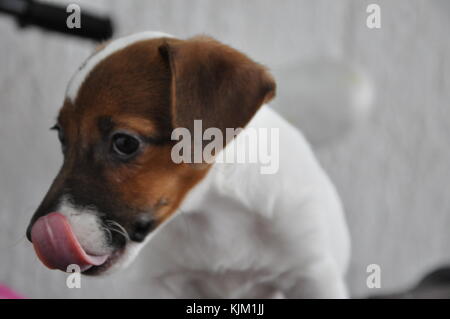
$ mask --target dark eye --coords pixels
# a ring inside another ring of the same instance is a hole
[[[113,136],[113,139],[112,144],[114,152],[122,156],[124,156],[128,157],[135,154],[139,149],[140,145],[140,141],[136,138],[130,135],[123,133],[118,133]]]
[[[51,129],[52,130],[56,130],[58,134],[58,138],[62,146],[64,152],[66,145],[66,143],[63,131],[59,124],[55,124]]]

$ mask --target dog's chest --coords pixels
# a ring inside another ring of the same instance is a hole
[[[270,220],[266,220],[260,216],[248,210],[237,202],[224,198],[217,197],[213,199],[215,206],[202,208],[202,211],[181,214],[168,224],[154,240],[160,239],[158,245],[171,245],[173,253],[168,254],[181,263],[188,260],[192,268],[201,269],[224,270],[237,268],[242,269],[252,268],[260,265],[271,246],[276,245],[275,238],[271,235]]]
[[[218,297],[238,297],[242,295],[265,296],[272,293],[269,283],[280,274],[275,266],[280,258],[277,254],[281,252],[280,245],[271,233],[270,221],[248,210],[237,202],[224,197],[210,195],[215,205],[208,210],[181,214],[168,224],[153,240],[148,251],[150,260],[154,260],[153,275],[159,277],[177,281],[177,286],[183,286],[182,291],[191,296],[214,295]]]

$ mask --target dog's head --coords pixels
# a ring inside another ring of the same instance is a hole
[[[171,157],[171,150],[174,144],[170,137],[174,128],[184,127],[192,131],[194,120],[203,120],[203,130],[213,126],[220,129],[244,127],[264,102],[273,97],[275,89],[274,81],[264,68],[241,53],[210,38],[203,37],[181,40],[154,33],[144,33],[113,41],[95,52],[75,74],[68,86],[67,95],[55,126],[62,145],[64,162],[48,192],[31,220],[27,233],[40,259],[49,267],[64,270],[71,264],[78,264],[86,274],[97,274],[116,266],[128,264],[148,239],[177,209],[184,197],[208,172],[209,164],[200,165],[174,162]]]

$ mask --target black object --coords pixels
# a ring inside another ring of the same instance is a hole
[[[49,30],[99,41],[109,39],[113,33],[113,25],[111,19],[105,16],[100,16],[85,12],[81,7],[81,28],[68,28],[66,22],[67,18],[71,13],[66,12],[66,7],[56,5],[47,3],[42,3],[31,0],[0,0],[0,12],[12,15],[16,17],[19,24],[22,27],[33,25]]]

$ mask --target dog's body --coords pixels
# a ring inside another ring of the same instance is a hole
[[[113,270],[129,263],[147,242],[146,258],[142,258],[153,297],[347,297],[344,278],[349,256],[349,238],[340,202],[333,186],[321,168],[301,134],[266,105],[259,107],[274,95],[274,83],[261,67],[236,51],[209,40],[180,41],[160,38],[161,34],[147,34],[113,42],[93,56],[78,73],[69,87],[67,100],[60,116],[60,133],[65,126],[65,164],[31,222],[28,234],[39,256],[47,266],[64,270],[68,263],[80,263],[88,273]],[[279,170],[274,174],[261,174],[260,163],[215,163],[210,165],[176,164],[169,161],[170,146],[157,141],[167,117],[172,117],[172,127],[190,127],[193,113],[210,127],[245,127],[244,131],[226,145],[224,154],[237,145],[237,152],[244,151],[238,142],[249,128],[279,129]],[[118,112],[113,105],[124,93],[110,80],[121,66],[131,78],[121,83],[146,82],[145,88],[132,93],[133,87],[128,90],[131,111]],[[152,113],[151,121],[137,110],[149,99],[139,100],[133,97],[154,89],[151,98],[155,104],[152,109],[164,106],[160,111]],[[237,114],[209,114],[195,103],[199,99],[205,101],[218,113],[229,104],[242,103]],[[121,231],[130,234],[125,242],[109,231],[109,240],[103,229],[112,223],[120,226]],[[142,77],[139,67],[146,58],[144,52],[148,52],[152,65],[159,68]],[[139,148],[130,157],[116,152],[117,145],[129,151],[136,142]],[[164,95],[168,88],[167,65],[170,65],[172,98],[167,102]],[[62,237],[60,249],[52,237],[51,232]],[[90,135],[82,128],[90,120],[93,124]],[[173,113],[163,117],[159,114],[169,108],[170,102]],[[228,75],[217,84],[213,80],[222,74]],[[182,110],[184,101],[192,104],[186,111]],[[111,138],[116,153],[108,149]],[[228,123],[217,123],[218,119],[232,121]],[[111,94],[115,98],[105,105]],[[156,38],[148,43],[138,41]],[[188,116],[186,125],[179,124]],[[241,86],[234,87],[241,80]]]
[[[155,291],[155,296],[161,293],[165,296],[182,297],[265,297],[282,296],[294,298],[303,297],[345,297],[346,291],[343,279],[349,256],[349,239],[340,202],[331,183],[319,165],[307,143],[299,132],[268,107],[264,106],[246,127],[280,128],[280,167],[277,174],[260,175],[259,164],[215,164],[205,178],[188,194],[176,216],[148,244],[148,260],[142,260],[151,277],[155,278],[152,283],[159,286]]]

